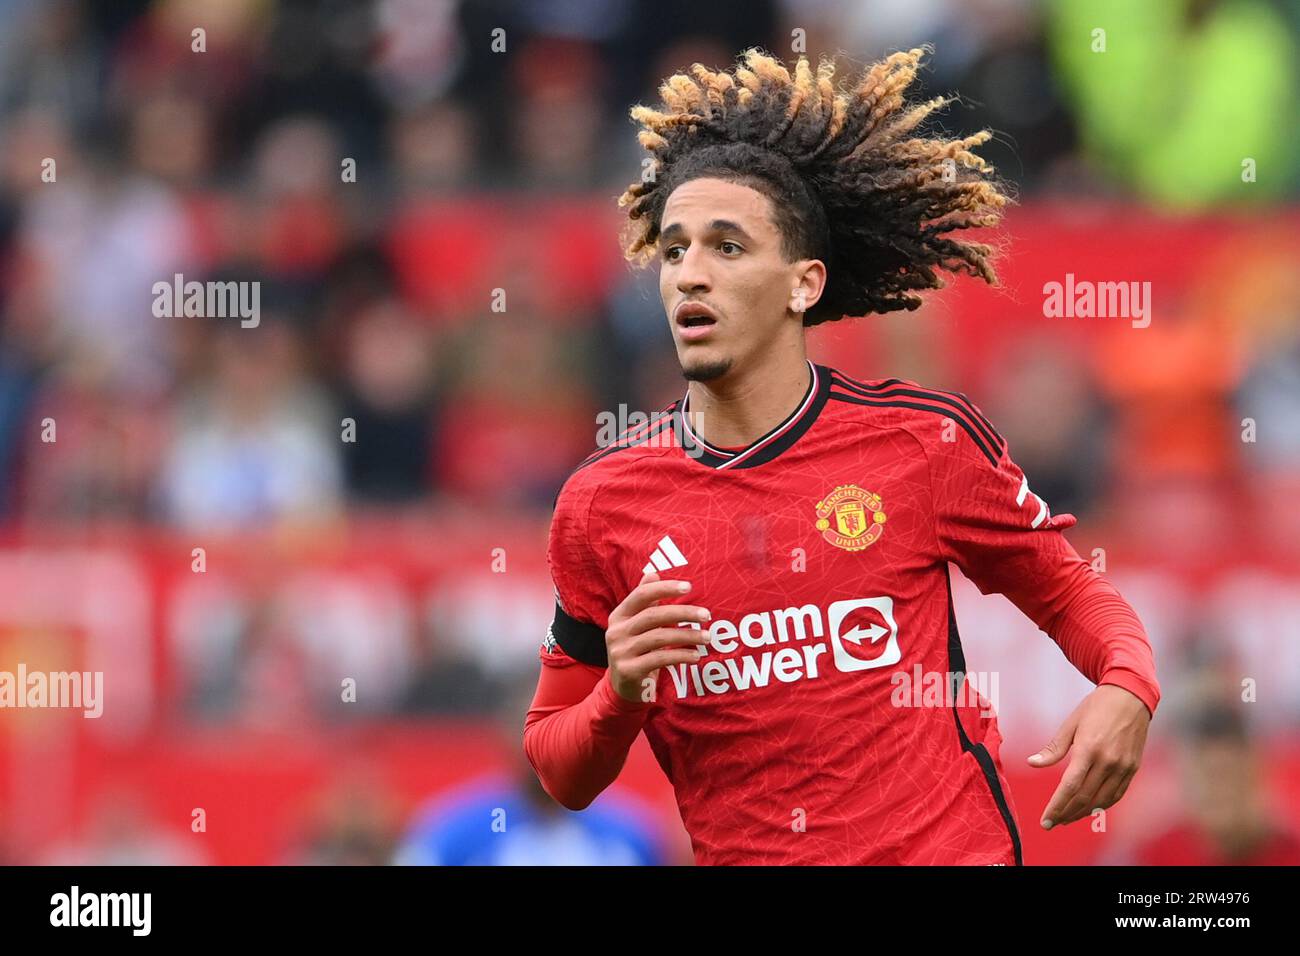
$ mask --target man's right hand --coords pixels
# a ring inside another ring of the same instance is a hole
[[[689,591],[691,583],[677,580],[661,581],[655,571],[645,573],[641,581],[609,615],[606,637],[609,679],[616,692],[624,699],[635,702],[646,702],[654,698],[645,691],[657,681],[659,668],[667,665],[696,662],[700,656],[700,646],[708,642],[707,632],[703,628],[711,618],[710,612],[702,607],[676,604],[660,605],[659,601],[679,597]],[[700,624],[700,629],[678,627],[683,623]]]

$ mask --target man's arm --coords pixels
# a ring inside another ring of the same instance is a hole
[[[525,721],[524,750],[546,792],[570,810],[583,810],[617,777],[653,703],[659,668],[699,660],[699,646],[707,640],[702,630],[679,628],[679,623],[702,623],[710,617],[705,609],[688,605],[659,605],[659,601],[682,596],[690,589],[688,581],[661,581],[653,570],[609,615],[604,643],[608,669],[576,660],[563,650],[566,637],[574,635],[573,619],[557,606],[557,621],[566,621],[566,627],[551,627],[555,645],[542,647],[542,670],[536,694]]]
[[[1043,552],[1039,589],[1009,588],[1007,596],[1061,647],[1068,660],[1097,686],[1067,718],[1046,746],[1027,760],[1035,768],[1051,767],[1072,752],[1073,756],[1039,823],[1046,829],[1087,817],[1093,810],[1111,807],[1122,798],[1140,766],[1149,724],[1160,697],[1150,645],[1137,614],[1113,586],[1090,567],[1056,531],[1066,550],[1062,555],[1049,548]]]
[[[1002,593],[1056,642],[1076,669],[1094,683],[1118,685],[1139,699],[1153,717],[1160,696],[1150,644],[1137,614],[1117,590],[1076,553],[1062,532],[1077,523],[1073,515],[1052,515],[1046,503],[1031,491],[1023,473],[1002,446],[995,465],[981,455],[960,447],[930,455],[935,499],[937,535],[942,556],[956,564],[983,593]]]
[[[1055,583],[1050,601],[1023,594],[1009,595],[1015,604],[1057,643],[1073,666],[1095,684],[1120,686],[1142,701],[1150,716],[1154,716],[1160,697],[1151,648],[1143,626],[1134,610],[1113,585],[1070,549],[1060,561],[1045,569],[1044,578]]]
[[[555,617],[540,650],[541,670],[536,695],[524,722],[523,748],[545,791],[567,809],[583,809],[616,778],[645,719],[645,708],[632,701],[614,701],[609,682],[604,677],[608,663],[605,635],[609,614],[618,600],[595,548],[597,530],[591,527],[596,484],[582,480],[580,471],[566,482],[556,499],[549,535],[547,556],[556,596]]]
[[[1076,669],[1098,685],[1064,722],[1047,746],[1027,760],[1032,767],[1048,767],[1071,753],[1070,763],[1044,814],[1041,824],[1046,828],[1080,819],[1096,808],[1108,807],[1122,798],[1139,766],[1149,724],[1160,698],[1151,646],[1137,615],[1116,589],[1079,556],[1061,532],[1075,524],[1073,515],[1052,516],[1047,504],[1031,491],[1023,473],[1011,459],[1003,441],[973,406],[968,406],[990,436],[988,455],[958,443],[929,448],[940,554],[956,564],[983,593],[1001,592],[1053,639]]]
[[[524,750],[546,792],[569,810],[585,809],[620,773],[630,748],[641,729],[650,704],[625,700],[617,695],[601,669],[574,661],[571,666],[542,666],[535,697],[524,722]]]

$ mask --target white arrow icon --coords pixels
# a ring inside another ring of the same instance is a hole
[[[847,640],[859,645],[864,637],[874,643],[881,637],[890,632],[886,628],[874,623],[865,628],[855,627],[848,632],[841,635],[843,640]]]

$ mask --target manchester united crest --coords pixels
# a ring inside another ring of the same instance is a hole
[[[838,486],[816,505],[816,528],[829,543],[848,551],[859,551],[868,547],[881,536],[886,519],[880,496],[865,490],[856,485],[851,484]]]

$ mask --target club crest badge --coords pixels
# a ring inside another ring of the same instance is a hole
[[[856,485],[851,484],[838,486],[816,505],[816,527],[826,541],[847,551],[862,551],[881,537],[886,519],[880,496],[865,490]]]

